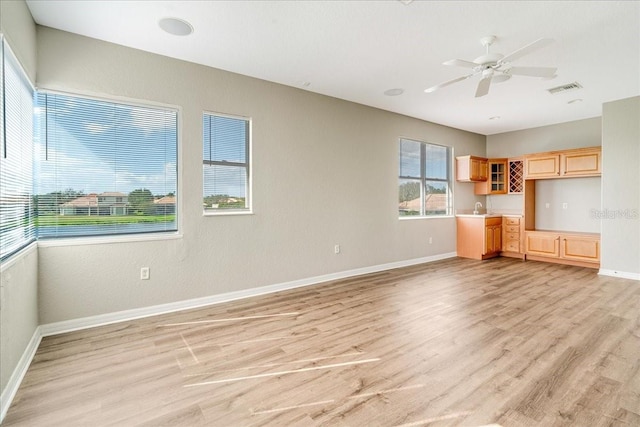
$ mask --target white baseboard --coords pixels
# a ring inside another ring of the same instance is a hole
[[[37,327],[25,350],[7,383],[0,396],[0,424],[2,423],[25,375],[34,357],[42,337],[40,327]]]
[[[622,272],[614,270],[606,269],[600,269],[598,273],[600,275],[622,278],[640,281],[640,273]]]
[[[40,325],[42,336],[47,336],[95,327],[173,312],[201,307],[291,289],[308,286],[339,279],[419,264],[431,262],[449,258],[456,257],[456,253],[452,252],[432,256],[372,266],[339,272],[271,285],[193,299],[123,311]]]

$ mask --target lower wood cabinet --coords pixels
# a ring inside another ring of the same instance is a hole
[[[521,236],[525,235],[520,231],[523,224],[521,217],[515,216],[504,216],[502,219],[502,251],[501,255],[522,258],[523,256],[523,252],[521,242]]]
[[[527,259],[548,261],[597,268],[600,262],[600,238],[599,234],[586,233],[572,233],[541,231],[526,231],[525,246],[525,250]]]
[[[484,250],[483,255],[489,255],[498,254],[502,249],[502,218],[487,218],[485,221],[485,246]]]
[[[502,242],[502,217],[487,217],[479,215],[477,216],[465,216],[456,218],[457,230],[457,255],[460,257],[476,259],[480,260],[495,257],[500,255]]]

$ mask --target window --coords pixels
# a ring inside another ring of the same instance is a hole
[[[447,147],[405,139],[400,139],[399,144],[399,216],[439,216],[450,215],[452,210],[450,173],[451,155],[451,149]]]
[[[250,134],[250,119],[204,113],[203,118],[203,207],[205,213],[244,211],[250,211],[249,195],[250,170],[249,166]]]
[[[0,36],[0,93],[1,112],[0,119],[0,259],[5,259],[35,240],[33,201],[33,89],[28,79],[3,38]]]
[[[176,210],[177,184],[177,114],[176,110],[126,104],[53,93],[39,93],[37,99],[39,111],[35,143],[36,155],[37,233],[40,238],[177,231]]]

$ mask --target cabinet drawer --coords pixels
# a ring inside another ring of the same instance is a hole
[[[505,237],[505,241],[514,241],[519,242],[520,237],[519,233],[506,233]]]
[[[485,225],[488,226],[492,226],[501,225],[502,223],[502,218],[500,217],[495,217],[491,218],[486,218],[485,221]]]
[[[504,251],[513,252],[519,252],[520,250],[518,241],[506,241],[503,249]]]
[[[505,226],[505,232],[508,233],[519,233],[519,226],[518,226],[509,225]]]
[[[512,217],[504,217],[506,225],[514,225],[518,226],[520,223],[520,218]]]

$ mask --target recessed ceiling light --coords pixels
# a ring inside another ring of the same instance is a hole
[[[497,120],[501,118],[501,116],[493,116],[488,119],[490,120]]]
[[[383,93],[387,96],[396,96],[400,95],[404,93],[404,89],[400,88],[394,88],[392,89],[387,90]]]
[[[579,99],[574,99],[567,102],[569,104],[579,103],[583,101],[583,99],[581,99],[577,98]]]
[[[191,34],[194,30],[192,25],[185,21],[177,18],[170,18],[162,18],[158,23],[161,29],[170,34],[178,36],[183,36]]]

